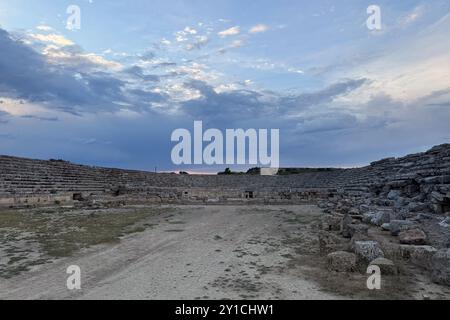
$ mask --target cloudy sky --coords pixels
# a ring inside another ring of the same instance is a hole
[[[195,167],[178,168],[172,164],[170,154],[173,144],[169,138],[175,128],[192,128],[194,120],[203,120],[205,128],[280,128],[280,166],[359,166],[384,157],[423,151],[433,145],[450,142],[450,2],[445,0],[355,1],[317,1],[165,0],[78,0],[62,1],[0,0],[0,154],[46,159],[59,158],[86,164],[142,169],[211,171],[219,168]],[[373,4],[381,8],[381,30],[369,30],[366,25],[368,6]],[[67,30],[67,7],[77,5],[81,10],[81,30]]]

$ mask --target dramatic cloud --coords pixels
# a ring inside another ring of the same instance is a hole
[[[192,81],[186,84],[188,88],[196,90],[200,93],[199,98],[187,101],[182,105],[182,110],[194,118],[203,119],[212,119],[222,124],[232,122],[236,120],[242,121],[243,120],[276,117],[284,117],[288,115],[295,115],[309,107],[318,105],[329,102],[339,96],[347,93],[358,88],[366,82],[366,79],[358,79],[337,83],[317,92],[307,93],[291,96],[286,96],[275,94],[270,94],[248,90],[230,90],[219,92],[211,86],[204,82],[200,81]]]
[[[128,90],[127,83],[108,72],[99,71],[95,69],[90,72],[86,72],[84,57],[91,57],[87,60],[92,64],[98,65],[101,61],[95,59],[93,55],[87,54],[81,54],[82,59],[71,59],[69,64],[51,64],[45,55],[41,54],[22,42],[14,39],[5,31],[0,29],[0,46],[2,50],[0,54],[0,96],[11,97],[44,104],[51,108],[54,108],[75,114],[82,112],[114,111],[115,107],[111,102],[118,101],[129,104],[138,109],[144,110],[150,108],[151,98],[158,102],[161,97],[157,94],[149,94],[143,91],[135,90]],[[141,69],[133,68],[128,70],[129,74],[144,80],[156,81],[157,77],[144,74]]]
[[[241,12],[255,12],[255,5],[237,1],[217,8],[227,17],[220,20],[208,4],[183,5],[143,2],[136,7],[109,6],[108,14],[101,14],[102,6],[90,6],[91,14],[98,14],[98,28],[89,28],[85,14],[81,31],[69,32],[61,24],[47,25],[54,18],[41,16],[28,23],[41,24],[30,30],[22,22],[30,18],[23,2],[10,2],[17,14],[5,16],[2,23],[10,32],[0,29],[0,146],[3,153],[33,157],[58,158],[92,164],[147,169],[179,170],[170,161],[170,133],[177,128],[191,128],[193,120],[203,120],[205,126],[219,128],[280,128],[281,165],[286,166],[339,166],[362,165],[378,158],[423,150],[432,145],[450,141],[450,99],[450,46],[449,42],[450,4],[441,1],[388,4],[388,0],[381,0],[383,32],[373,34],[365,27],[366,5],[343,4],[330,9],[323,0],[305,7],[301,2],[268,4],[258,7],[258,14],[249,17]],[[133,19],[109,19],[113,15],[119,17],[124,13],[132,14]],[[40,7],[55,7],[51,0],[41,0]]]

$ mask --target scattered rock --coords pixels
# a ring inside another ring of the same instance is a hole
[[[402,245],[400,247],[400,254],[401,258],[409,261],[415,265],[419,266],[428,270],[431,270],[431,265],[433,256],[435,255],[438,250],[431,246]]]
[[[390,223],[385,223],[380,227],[385,231],[390,231]]]
[[[369,262],[375,260],[375,259],[380,257],[384,257],[384,254],[377,241],[356,241],[353,245],[354,252],[355,252],[358,257],[359,258],[367,262]]]
[[[398,273],[398,268],[394,263],[394,262],[388,259],[380,257],[381,258],[377,258],[371,262],[370,261],[370,265],[375,265],[379,267],[381,271],[382,275],[397,275]]]
[[[400,232],[399,237],[399,241],[401,244],[418,245],[424,245],[426,242],[426,238],[427,240],[426,234],[421,230],[417,228],[413,229],[412,229]]]
[[[318,236],[319,240],[319,252],[324,255],[336,251],[344,251],[348,249],[348,245],[347,241],[338,235],[334,234],[330,232],[320,231]]]
[[[448,217],[446,218],[439,223],[440,226],[446,228],[450,227],[450,217]]]
[[[345,214],[344,218],[342,219],[341,226],[341,232],[343,237],[347,238],[351,238],[351,234],[350,232],[349,225],[351,225],[353,221],[353,220],[349,214]]]
[[[427,204],[423,203],[420,203],[412,202],[408,204],[408,210],[411,212],[428,211],[429,207]]]
[[[354,237],[357,234],[359,234],[363,236],[367,236],[368,234],[368,232],[369,226],[364,224],[352,224],[348,225],[348,231],[350,235],[350,237]]]
[[[380,226],[385,223],[389,223],[390,221],[390,211],[378,211],[380,212],[376,212],[371,220],[371,223],[375,225]]]
[[[415,222],[407,220],[393,220],[391,221],[390,222],[390,227],[391,235],[396,236],[398,236],[401,231],[403,231],[414,228],[418,225]]]
[[[363,215],[362,222],[367,223],[371,223],[372,218],[373,220],[374,214],[372,213],[366,213],[364,214]]]
[[[343,251],[336,251],[338,252],[334,252],[327,255],[327,262],[329,271],[344,272],[350,272],[355,270],[356,268],[356,255],[352,253]]]
[[[388,193],[387,198],[390,200],[394,200],[398,199],[401,194],[401,191],[399,190],[392,190]]]
[[[450,249],[442,249],[435,254],[432,259],[432,278],[434,282],[450,286]]]
[[[341,226],[341,222],[342,218],[340,216],[332,215],[328,215],[323,219],[323,223],[322,225],[324,230],[333,231],[340,231]]]

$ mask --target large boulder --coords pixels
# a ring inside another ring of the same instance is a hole
[[[414,228],[416,229],[412,229],[400,232],[399,236],[399,241],[401,244],[416,245],[424,245],[426,242],[427,237],[425,233],[420,229],[418,228]]]
[[[432,261],[432,278],[434,282],[450,286],[450,248],[440,250],[433,256]]]
[[[388,259],[381,257],[379,258],[374,259],[376,260],[371,261],[369,265],[375,265],[379,267],[382,275],[397,275],[398,273],[398,268],[394,263],[394,262]]]
[[[437,253],[437,249],[431,246],[427,246],[405,245],[400,245],[400,254],[401,258],[409,261],[413,264],[424,268],[428,270],[432,270],[432,260],[433,256]]]
[[[364,261],[366,262],[370,262],[380,257],[384,257],[384,254],[378,242],[374,241],[355,241],[353,244],[353,248],[355,253],[359,259]]]
[[[336,251],[338,252],[334,252],[327,255],[327,263],[329,271],[344,272],[350,272],[355,270],[356,268],[356,255],[352,253],[343,251]]]
[[[396,236],[398,236],[401,231],[403,231],[417,227],[417,223],[407,220],[392,220],[389,222],[390,226],[391,235]]]

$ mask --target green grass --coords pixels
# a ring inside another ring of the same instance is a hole
[[[7,277],[27,270],[29,266],[39,263],[44,263],[54,258],[68,257],[73,255],[78,250],[95,245],[119,242],[121,237],[131,233],[142,232],[155,226],[149,221],[153,217],[171,210],[158,207],[136,209],[132,208],[106,211],[80,211],[59,209],[9,210],[0,211],[0,246],[8,257],[8,262],[0,265],[0,277]],[[39,248],[39,254],[30,258],[28,246],[23,243],[32,243]]]

